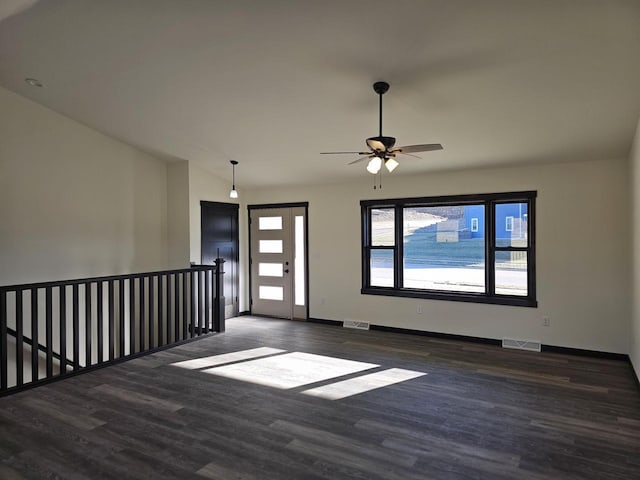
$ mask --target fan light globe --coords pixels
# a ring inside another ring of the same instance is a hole
[[[390,158],[385,161],[385,166],[390,173],[394,171],[399,165],[399,164],[394,158]]]
[[[368,164],[367,169],[367,171],[371,173],[372,174],[377,174],[380,170],[382,165],[382,161],[381,158],[376,156],[372,158]]]

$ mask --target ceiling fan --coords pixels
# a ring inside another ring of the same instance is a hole
[[[321,152],[321,154],[356,154],[362,156],[348,164],[351,165],[369,159],[367,167],[367,171],[375,175],[381,170],[383,164],[390,173],[399,165],[395,155],[407,155],[419,158],[413,153],[441,150],[444,148],[441,144],[425,144],[404,146],[394,148],[396,138],[382,135],[382,95],[387,92],[389,88],[389,83],[380,81],[373,84],[373,89],[379,96],[379,135],[374,137],[367,138],[366,143],[370,151],[358,152]]]

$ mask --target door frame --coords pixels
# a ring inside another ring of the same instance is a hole
[[[200,242],[201,240],[200,249],[200,262],[203,263],[203,247],[204,241],[203,214],[202,210],[204,205],[223,208],[235,211],[236,234],[233,239],[233,241],[235,248],[235,258],[234,258],[236,266],[234,286],[236,299],[232,317],[240,315],[240,307],[239,298],[240,286],[239,281],[241,268],[239,261],[239,252],[240,248],[239,239],[240,234],[239,229],[239,204],[236,203],[200,200]],[[225,275],[227,272],[225,268]],[[225,296],[229,294],[226,292]]]
[[[251,210],[303,207],[304,209],[305,221],[304,232],[305,236],[304,243],[305,267],[305,313],[306,317],[303,321],[308,321],[310,312],[309,287],[309,229],[308,212],[309,202],[291,202],[289,203],[281,203],[257,204],[247,205],[247,218],[248,232],[249,266],[248,264],[249,280],[248,288],[249,298],[249,312],[252,312],[253,305],[252,282],[253,282],[251,265],[253,261],[251,249]]]

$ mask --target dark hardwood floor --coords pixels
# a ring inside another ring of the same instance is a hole
[[[622,361],[508,350],[493,346],[375,331],[355,331],[332,326],[247,317],[228,320],[227,332],[145,357],[0,399],[0,479],[77,479],[393,479],[640,479],[640,395],[629,364]],[[285,390],[169,365],[176,362],[259,347],[271,347],[291,352],[304,352],[381,365],[375,369]],[[302,393],[307,389],[391,368],[424,372],[424,376],[338,400],[327,400]]]

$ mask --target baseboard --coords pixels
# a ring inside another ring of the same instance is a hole
[[[501,341],[497,339],[461,335],[437,332],[426,331],[393,327],[377,325],[370,325],[370,330],[375,330],[396,333],[416,335],[451,340],[456,340],[468,342],[495,345],[501,345]]]
[[[542,344],[542,351],[545,352],[556,353],[579,356],[608,359],[620,361],[627,361],[630,363],[629,355],[623,354],[599,351],[566,347]]]
[[[402,328],[370,324],[370,330],[374,330],[395,333],[407,334],[437,338],[500,346],[502,342],[498,339],[462,335]],[[638,379],[638,375],[633,366],[628,355],[624,354],[615,353],[549,345],[543,344],[541,348],[543,352],[557,353],[587,357],[608,359],[628,362],[631,366],[636,380],[640,388],[640,383]],[[343,326],[341,321],[316,318],[308,318],[309,322],[338,326]]]
[[[236,315],[239,316],[244,316],[251,315],[251,312],[247,310],[240,312]]]
[[[307,319],[307,322],[322,324],[336,326],[342,326],[342,322],[334,320],[315,318],[311,318],[311,317]]]

